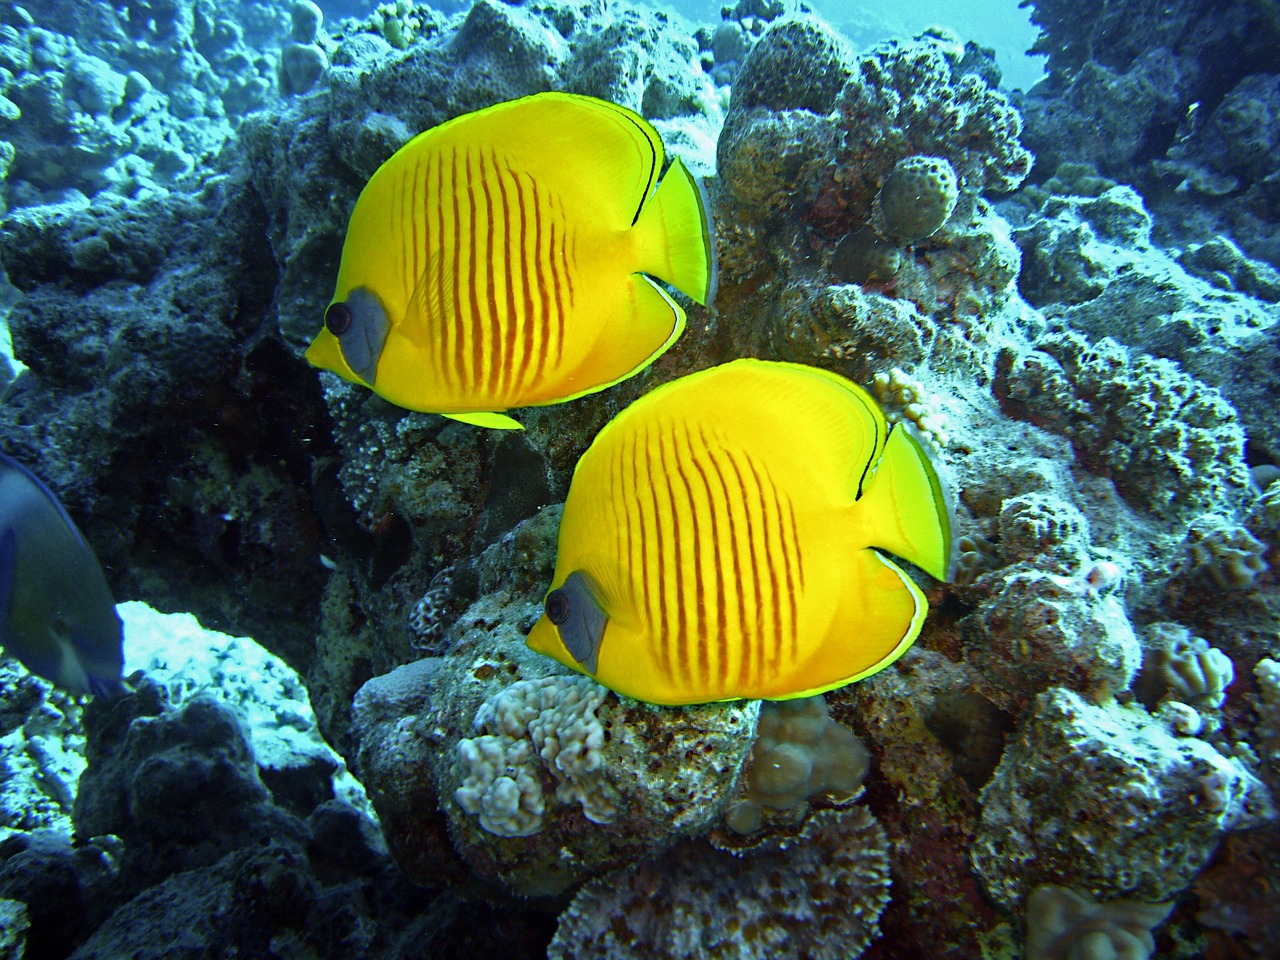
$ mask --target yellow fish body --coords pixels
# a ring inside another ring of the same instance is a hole
[[[650,276],[672,284],[699,303],[708,304],[714,293],[715,272],[709,217],[697,183],[678,158],[659,181],[665,153],[658,133],[640,115],[612,103],[568,93],[542,93],[460,116],[413,138],[378,169],[363,189],[349,221],[334,297],[325,313],[325,325],[307,350],[307,359],[404,407],[494,427],[520,427],[500,411],[520,406],[556,403],[605,388],[640,371],[672,344],[684,329],[685,313]]]
[[[889,427],[879,407],[867,392],[836,374],[797,364],[739,360],[665,384],[632,404],[603,429],[576,466],[564,509],[555,574],[544,612],[527,639],[529,646],[623,694],[653,703],[684,704],[739,698],[790,699],[829,690],[874,673],[901,655],[921,630],[928,604],[917,584],[881,551],[900,556],[941,580],[951,575],[951,509],[942,482],[918,440],[904,427]]]

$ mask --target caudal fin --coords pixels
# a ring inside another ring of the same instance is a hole
[[[891,430],[873,479],[859,503],[861,521],[866,523],[868,543],[914,564],[936,578],[948,582],[954,575],[954,555],[952,537],[954,511],[949,492],[924,445],[907,423],[899,423]]]
[[[640,236],[641,261],[637,268],[672,285],[702,305],[709,305],[714,298],[717,276],[714,242],[709,205],[700,184],[678,157],[671,164],[649,201],[643,207],[635,227]]]

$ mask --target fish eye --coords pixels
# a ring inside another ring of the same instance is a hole
[[[325,327],[335,336],[340,337],[350,329],[353,319],[351,308],[344,302],[339,301],[331,304],[325,312],[324,321]]]
[[[558,626],[568,621],[570,610],[570,602],[563,590],[555,590],[548,595],[545,602],[545,611],[548,618],[552,623]]]

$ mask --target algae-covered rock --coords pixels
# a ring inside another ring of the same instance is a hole
[[[1067,690],[1056,689],[1042,693],[982,794],[982,818],[973,851],[973,863],[989,894],[999,903],[1013,907],[1039,883],[1053,881],[1108,898],[1126,896],[1152,901],[1169,899],[1180,893],[1206,864],[1226,832],[1260,823],[1276,815],[1268,789],[1237,759],[1225,757],[1205,741],[1174,736],[1139,707],[1124,707],[1114,702],[1094,706]]]

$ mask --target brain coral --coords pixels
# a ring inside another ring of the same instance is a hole
[[[899,161],[885,180],[876,200],[886,234],[903,242],[911,243],[925,239],[938,231],[953,213],[958,197],[958,183],[955,171],[946,159],[924,156],[911,156]]]
[[[1217,390],[1187,375],[1175,362],[1132,352],[1109,336],[1092,343],[1076,331],[1062,329],[1044,335],[1030,352],[1019,353],[1007,348],[999,355],[995,388],[1005,412],[1070,438],[1080,458],[1089,469],[1110,476],[1123,497],[1136,507],[1168,518],[1218,509],[1229,514],[1250,480],[1244,456],[1245,435],[1235,410]]]
[[[1142,669],[1135,681],[1134,693],[1150,710],[1163,700],[1171,700],[1201,708],[1220,708],[1226,697],[1226,688],[1234,681],[1234,665],[1229,657],[1202,638],[1192,635],[1186,627],[1175,623],[1158,622],[1149,625],[1143,630],[1144,652]]]
[[[547,954],[550,960],[854,960],[879,933],[878,919],[887,904],[890,881],[887,836],[864,807],[816,812],[796,835],[775,835],[740,855],[690,843],[659,859],[647,861],[585,884],[563,915]]]
[[[1204,515],[1196,519],[1189,528],[1185,545],[1187,552],[1187,566],[1192,576],[1216,585],[1225,590],[1245,590],[1253,587],[1257,578],[1269,569],[1265,558],[1266,546],[1244,527],[1224,517],[1213,515]]]

